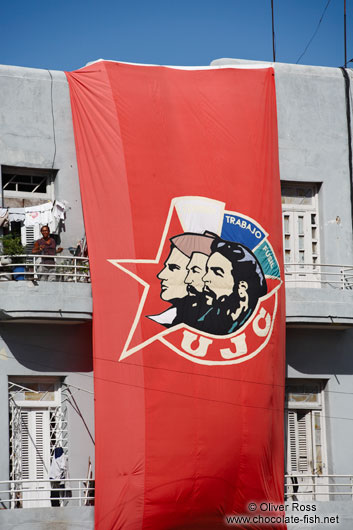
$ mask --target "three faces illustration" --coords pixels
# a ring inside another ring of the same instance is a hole
[[[173,318],[167,325],[175,325],[182,322],[202,331],[214,334],[225,334],[232,333],[247,320],[255,308],[258,298],[267,293],[267,287],[265,278],[259,263],[253,253],[246,247],[238,243],[226,241],[212,234],[206,232],[202,234],[186,233],[171,238],[171,249],[163,268],[157,276],[161,283],[161,298],[171,303],[173,310]]]

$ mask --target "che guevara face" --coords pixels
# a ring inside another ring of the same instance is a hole
[[[233,267],[231,262],[221,254],[216,252],[209,257],[206,266],[206,273],[202,279],[205,285],[204,292],[213,298],[219,299],[223,296],[230,296],[234,289],[234,278],[232,274]]]
[[[194,252],[192,255],[190,260],[187,265],[187,275],[185,279],[185,283],[187,284],[187,289],[189,296],[195,296],[203,291],[204,287],[203,277],[206,271],[206,265],[208,257],[204,254],[199,252]]]
[[[188,294],[185,279],[188,273],[187,266],[190,259],[175,247],[171,251],[164,265],[164,267],[157,276],[161,281],[161,298],[166,301],[171,301],[171,300],[184,298]]]

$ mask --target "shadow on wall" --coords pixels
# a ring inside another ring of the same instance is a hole
[[[16,360],[26,368],[39,372],[89,372],[93,371],[92,346],[92,326],[89,322],[81,324],[59,324],[43,323],[29,324],[23,323],[4,324],[0,326],[0,336]]]
[[[287,328],[286,357],[287,364],[295,370],[304,374],[323,375],[337,374],[353,375],[352,345],[353,339],[353,329],[339,330],[327,330],[320,328],[315,329]]]

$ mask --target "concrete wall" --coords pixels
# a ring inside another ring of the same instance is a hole
[[[298,378],[319,379],[327,382],[324,393],[327,447],[328,453],[328,468],[325,472],[329,474],[353,474],[353,446],[351,442],[353,435],[353,366],[352,355],[353,329],[323,329],[319,328],[313,329],[291,328],[287,330],[287,378]]]
[[[71,389],[74,400],[68,401],[68,438],[69,446],[68,458],[70,475],[73,479],[87,477],[88,457],[94,462],[94,408],[91,323],[75,324],[67,323],[57,324],[49,322],[43,323],[0,323],[0,446],[2,450],[0,454],[0,474],[1,480],[7,480],[9,476],[9,453],[8,404],[8,377],[13,376],[46,376],[50,375],[60,377],[69,385],[73,385]],[[77,387],[83,390],[78,390],[73,387]]]
[[[53,71],[7,66],[0,65],[0,81],[1,87],[0,110],[0,165],[4,165],[58,170],[55,182],[55,198],[61,200],[67,200],[70,208],[67,214],[66,227],[61,236],[61,245],[65,248],[76,245],[77,241],[84,236],[84,230],[81,201],[80,196],[69,94],[69,90],[64,72]]]
[[[350,198],[350,186],[348,166],[348,153],[344,79],[340,69],[297,65],[290,65],[275,63],[275,70],[278,126],[280,172],[281,180],[322,183],[319,194],[320,203],[321,237],[321,258],[324,263],[353,265],[352,226]],[[234,59],[219,59],[212,62],[213,66],[234,64],[255,63]],[[350,72],[351,79],[353,84],[353,76]]]
[[[281,180],[320,183],[319,199],[321,262],[353,266],[352,222],[351,215],[344,80],[340,69],[275,64],[278,117]],[[69,201],[70,207],[67,217],[66,230],[62,235],[62,247],[74,246],[83,233],[83,223],[79,191],[68,87],[64,73],[0,66],[1,97],[0,102],[0,164],[58,170],[55,186],[56,198]],[[318,378],[326,382],[325,403],[329,473],[353,474],[353,366],[352,353],[353,335],[352,322],[353,294],[327,289],[293,289],[287,288],[287,311],[290,327],[287,334],[287,374],[289,378]],[[42,304],[40,318],[55,317],[51,323],[37,321],[32,324],[12,320],[0,324],[0,423],[2,427],[8,424],[7,395],[7,380],[9,375],[60,375],[70,384],[88,391],[93,391],[90,324],[59,325],[58,301],[48,284],[40,287],[50,294],[49,301],[35,297],[25,292],[28,287],[10,284],[1,303],[0,283],[0,306],[7,312],[26,308],[27,314],[16,314],[22,318],[36,317],[27,312]],[[79,411],[69,408],[69,456],[71,476],[85,475],[88,456],[93,457],[93,395],[81,390],[74,395]],[[41,528],[34,525],[45,512],[55,519],[55,509],[41,510],[40,516],[31,510],[19,510],[0,515],[0,528],[15,527],[13,521],[22,522],[21,528]],[[316,503],[323,506],[320,510],[332,514],[339,513],[346,518],[344,529],[352,528],[351,505],[347,496],[343,503]],[[0,476],[6,479],[8,475],[8,431],[3,427],[0,431]],[[60,294],[67,308],[79,307],[83,314],[88,306],[83,289],[76,295],[83,300],[68,300],[64,292]],[[214,61],[213,65],[245,63],[238,60],[223,59]],[[65,522],[57,520],[58,528],[71,528]],[[332,323],[345,325],[339,328]],[[54,143],[53,116],[55,132]]]
[[[4,480],[8,479],[9,458],[7,381],[9,376],[22,375],[31,376],[58,375],[69,385],[73,385],[68,410],[69,467],[71,477],[83,477],[87,475],[88,457],[94,462],[94,410],[91,337],[91,324],[81,323],[91,319],[92,304],[90,284],[40,282],[35,286],[32,281],[12,282],[0,282],[0,445],[3,449],[0,456],[0,477]],[[0,66],[0,165],[57,170],[54,186],[56,199],[68,201],[69,207],[64,228],[61,234],[61,244],[65,249],[76,244],[84,235],[84,228],[76,160],[69,92],[65,74],[61,72],[14,67]]]
[[[304,523],[304,521],[287,525],[288,530],[332,530],[332,528],[339,528],[339,530],[351,530],[353,527],[353,512],[351,507],[351,503],[347,503],[338,501],[330,501],[332,502],[300,503],[302,506],[309,505],[310,509],[303,511],[298,511],[298,507],[294,510],[290,509],[285,513],[288,516],[298,517],[303,520],[305,514],[312,517],[316,515],[320,518],[316,520],[316,524]],[[330,517],[331,523],[324,523],[324,517]]]
[[[56,319],[60,321],[67,319],[78,320],[91,320],[92,316],[92,302],[91,283],[57,282],[38,281],[36,284],[31,281],[2,281],[0,284],[0,320],[8,320],[28,318],[31,319]]]
[[[319,195],[320,200],[321,238],[321,255],[324,263],[353,264],[352,228],[348,163],[347,124],[343,75],[339,69],[286,65],[279,65],[275,67],[278,118],[280,167],[281,180],[317,182],[322,183]]]
[[[353,246],[348,155],[346,105],[344,79],[340,69],[280,64],[274,64],[275,71],[279,140],[280,175],[282,181],[313,182],[319,183],[320,263],[353,266]],[[286,290],[287,328],[287,378],[292,379],[319,379],[325,383],[324,399],[328,466],[324,473],[333,474],[353,474],[353,356],[353,291],[342,291],[329,286],[318,288],[293,288],[288,286]],[[353,528],[351,496],[334,497],[339,502],[318,503],[320,513],[339,514],[342,522],[340,528]],[[213,66],[248,63],[252,62],[233,59],[220,59],[212,62]],[[349,75],[353,84],[353,76],[350,70]],[[287,528],[301,528],[301,526],[290,526]]]
[[[63,509],[59,508],[11,510],[0,510],[0,529],[6,530],[93,530],[94,526],[94,507],[66,507]],[[323,530],[328,530],[337,527],[341,530],[351,530],[353,526],[353,517],[351,509],[347,503],[338,502],[326,503],[309,503],[316,507],[316,511],[311,511],[299,512],[296,510],[288,510],[285,515],[302,518],[306,514],[310,516],[316,515],[323,519],[325,516],[338,517],[339,524],[324,524],[316,525],[296,523],[297,524],[288,524],[288,530],[315,530],[319,528]],[[229,524],[229,528],[236,527]]]
[[[0,528],[3,530],[93,530],[94,526],[94,507],[65,507],[64,509],[60,508],[38,508],[11,510],[0,510]]]
[[[286,65],[275,65],[278,118],[280,168],[281,180],[320,182],[319,203],[321,253],[320,262],[330,264],[353,265],[352,225],[348,163],[347,125],[343,74],[339,69]],[[336,329],[332,322],[352,323],[353,293],[328,288],[322,289],[288,289],[286,291],[288,320],[299,322],[298,315],[305,315],[300,319],[304,327],[308,322],[319,321],[315,316],[326,317],[326,326],[311,329],[299,328],[287,330],[287,351],[288,377],[327,379],[325,394],[325,406],[328,459],[328,473],[339,474],[353,474],[353,448],[349,441],[353,436],[353,360],[351,355],[353,342],[353,329]]]

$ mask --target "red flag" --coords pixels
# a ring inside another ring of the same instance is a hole
[[[101,61],[72,73],[68,73],[78,164],[92,276],[93,302],[96,445],[96,529],[120,529],[215,528],[228,526],[226,517],[236,514],[252,515],[255,504],[264,517],[283,501],[284,288],[281,281],[282,261],[281,213],[274,72],[272,68],[179,68],[144,66]],[[255,518],[236,527],[261,528],[261,520]]]

